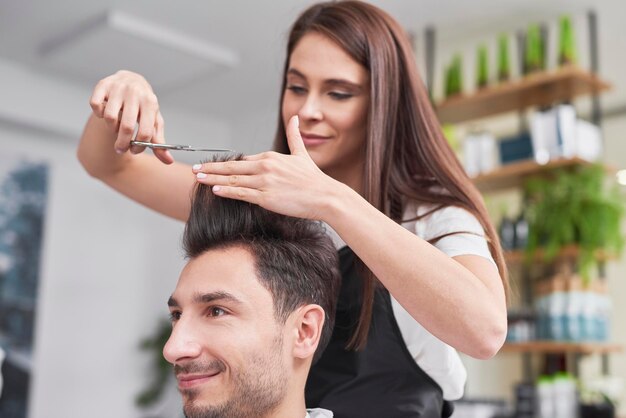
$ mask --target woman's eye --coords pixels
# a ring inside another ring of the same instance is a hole
[[[226,314],[226,311],[223,309],[219,307],[211,307],[209,310],[209,316],[216,317],[222,316]]]
[[[173,322],[178,321],[180,318],[182,314],[180,311],[174,311],[170,312],[170,321]]]
[[[307,91],[306,90],[304,87],[295,85],[289,85],[288,84],[287,89],[296,94],[303,94]]]
[[[329,95],[330,96],[334,99],[339,100],[345,100],[350,98],[354,96],[353,95],[349,93],[335,92],[330,92]]]

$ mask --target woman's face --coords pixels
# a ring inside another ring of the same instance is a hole
[[[282,116],[285,126],[292,115],[298,115],[300,123],[300,131],[305,145],[310,155],[318,167],[333,177],[340,180],[356,170],[361,173],[365,155],[365,143],[369,102],[369,72],[354,60],[335,43],[325,36],[315,32],[310,32],[301,38],[291,54],[286,79],[286,89],[283,96],[282,109]]]

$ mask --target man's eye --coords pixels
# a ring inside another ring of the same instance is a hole
[[[286,88],[296,94],[304,94],[306,91],[307,90],[303,87],[295,85],[288,85]]]
[[[171,312],[170,313],[170,321],[173,322],[178,321],[180,318],[182,314],[182,312],[178,311],[173,311]]]
[[[209,316],[216,317],[222,316],[226,314],[226,311],[223,309],[219,307],[211,307],[208,312]]]

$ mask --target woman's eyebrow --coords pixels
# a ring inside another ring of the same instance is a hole
[[[360,91],[364,88],[360,84],[344,79],[331,78],[324,80],[324,84],[331,86],[343,87]],[[292,75],[307,80],[306,76],[295,68],[289,68],[287,72],[288,75]]]

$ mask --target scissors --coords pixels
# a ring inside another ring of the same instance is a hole
[[[170,144],[164,144],[148,142],[136,141],[133,140],[129,143],[132,145],[142,146],[147,147],[153,149],[159,149],[187,151],[215,152],[231,153],[235,150],[225,149],[197,148],[190,145]]]

